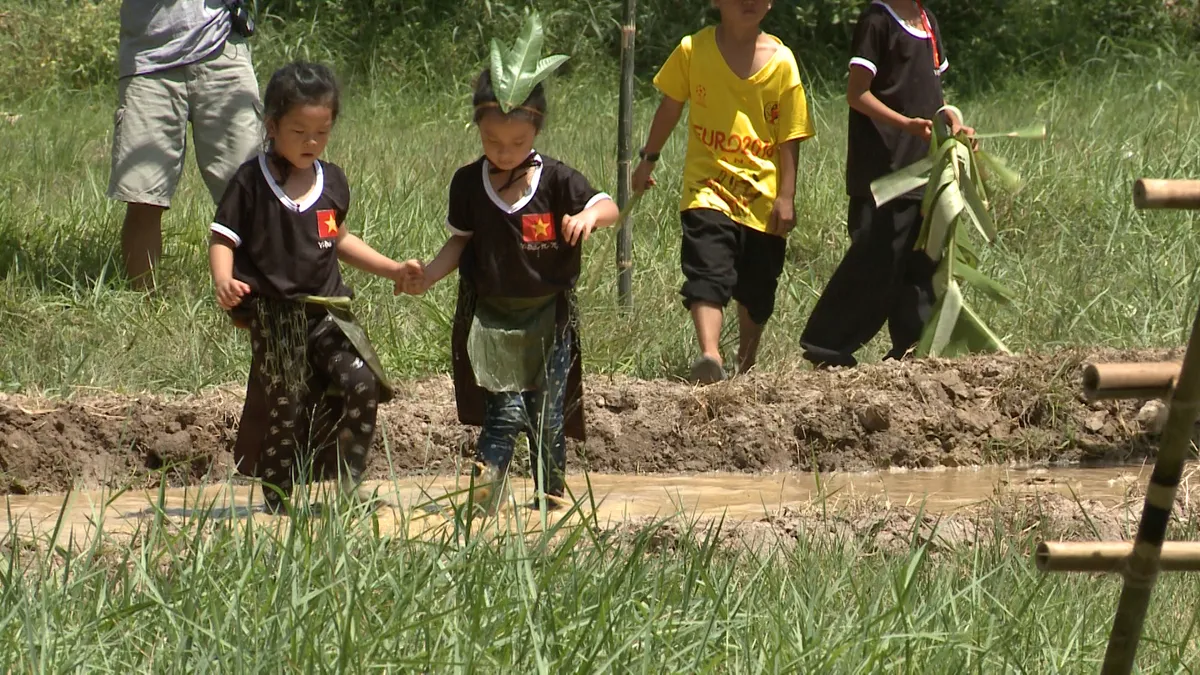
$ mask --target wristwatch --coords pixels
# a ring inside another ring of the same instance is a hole
[[[643,147],[638,150],[639,158],[648,162],[654,163],[658,161],[660,157],[660,152],[652,153],[647,153],[644,147]]]

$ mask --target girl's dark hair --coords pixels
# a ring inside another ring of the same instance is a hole
[[[296,106],[307,105],[326,105],[331,109],[333,118],[336,122],[340,105],[340,90],[332,70],[323,64],[297,61],[280,68],[273,74],[266,88],[263,101],[265,118],[276,122]]]
[[[506,117],[527,121],[533,125],[537,131],[541,131],[543,127],[547,108],[547,103],[543,83],[538,83],[523,103],[509,112]],[[499,107],[498,100],[493,88],[490,69],[485,69],[478,78],[473,98],[474,114],[474,121],[477,125],[484,116],[490,113],[504,114]]]
[[[340,88],[332,70],[323,64],[300,61],[295,61],[277,70],[268,82],[263,98],[264,119],[278,124],[281,118],[298,105],[324,105],[331,110],[333,121],[337,119],[340,107]],[[268,152],[285,179],[290,168],[289,163],[283,158],[275,156],[268,141]]]

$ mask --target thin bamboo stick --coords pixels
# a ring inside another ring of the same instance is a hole
[[[634,67],[636,23],[636,0],[625,0],[621,47],[621,75],[619,99],[618,170],[618,206],[623,214],[618,234],[617,250],[618,288],[620,305],[626,309],[632,308],[632,232],[628,206],[631,198],[631,177]]]
[[[1139,209],[1200,209],[1200,180],[1180,180],[1140,179],[1135,182],[1133,195],[1135,207]]]
[[[1132,671],[1151,594],[1156,583],[1166,530],[1190,445],[1200,399],[1200,309],[1196,314],[1178,379],[1169,404],[1169,410],[1156,461],[1147,489],[1142,515],[1124,575],[1124,583],[1101,671],[1102,675],[1127,675]]]
[[[1123,541],[1119,542],[1043,542],[1038,545],[1035,555],[1036,567],[1042,572],[1121,572],[1129,561],[1134,548],[1133,542]],[[1164,542],[1160,559],[1160,569],[1164,571],[1193,572],[1200,571],[1200,542]]]
[[[1143,399],[1166,399],[1175,386],[1181,367],[1181,362],[1163,362],[1161,363],[1117,363],[1087,364],[1083,371],[1083,385],[1085,396],[1090,400]]]

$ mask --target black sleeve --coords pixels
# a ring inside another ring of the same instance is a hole
[[[237,172],[229,182],[218,205],[214,219],[210,226],[211,232],[222,237],[236,248],[246,239],[253,225],[253,199],[252,188],[247,178],[247,172],[243,169]]]
[[[861,16],[855,27],[852,43],[850,66],[859,66],[867,69],[874,75],[878,74],[879,68],[886,58],[887,42],[888,18],[878,11],[873,11],[869,8]]]
[[[585,176],[568,165],[559,163],[556,169],[556,206],[566,214],[575,215],[602,200],[611,198],[605,193],[601,192],[594,188]]]
[[[446,223],[447,230],[452,234],[458,236],[471,236],[474,231],[474,224],[469,212],[469,206],[473,198],[471,194],[471,176],[474,175],[476,181],[481,180],[478,173],[470,171],[477,165],[473,164],[457,170],[451,181]]]

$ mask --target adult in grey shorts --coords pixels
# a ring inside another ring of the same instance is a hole
[[[231,15],[223,0],[123,0],[120,12],[118,107],[115,114],[109,198],[128,203],[122,231],[122,246],[127,275],[139,286],[148,287],[162,251],[161,223],[163,211],[169,208],[184,166],[188,125],[190,121],[197,163],[214,203],[218,203],[233,172],[259,149],[262,140],[259,90],[246,40],[232,29]]]

